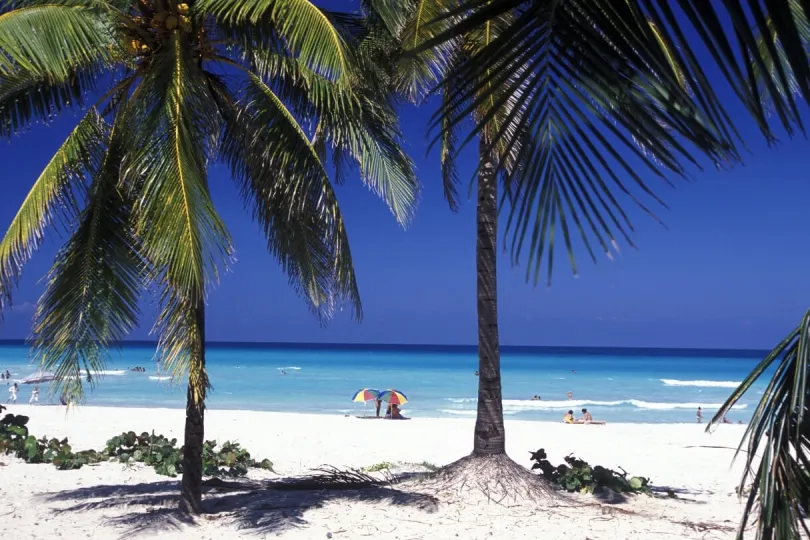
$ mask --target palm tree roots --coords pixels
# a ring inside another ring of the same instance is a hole
[[[517,463],[504,454],[489,455],[473,453],[443,467],[437,471],[417,480],[421,485],[432,488],[431,492],[442,499],[457,500],[463,499],[467,501],[472,497],[483,496],[487,502],[539,502],[558,497],[558,492],[552,488],[545,479]]]

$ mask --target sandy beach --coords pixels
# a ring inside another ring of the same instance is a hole
[[[434,497],[426,487],[411,482],[388,489],[296,493],[271,490],[220,493],[209,490],[205,497],[209,514],[190,522],[173,511],[179,480],[157,475],[151,468],[110,462],[74,471],[59,471],[49,465],[28,465],[8,456],[0,457],[0,516],[15,538],[86,538],[109,539],[133,536],[182,538],[360,538],[377,536],[400,539],[495,538],[607,539],[676,537],[709,539],[733,538],[742,507],[734,491],[740,477],[741,463],[730,463],[744,426],[725,424],[709,435],[697,424],[619,424],[588,426],[507,420],[507,451],[513,459],[529,467],[529,451],[544,447],[554,464],[571,452],[595,465],[626,469],[630,474],[650,477],[655,487],[672,489],[679,498],[634,496],[613,505],[589,495],[535,502],[493,502],[462,491],[456,498]],[[333,416],[226,410],[210,410],[206,417],[206,439],[239,441],[256,458],[273,460],[278,476],[264,471],[251,471],[250,478],[259,481],[303,474],[320,465],[361,468],[384,462],[401,463],[399,470],[418,470],[417,463],[447,464],[469,453],[472,446],[473,419],[416,419],[400,422]],[[123,431],[155,431],[181,440],[184,411],[175,409],[141,409],[85,407],[67,413],[63,407],[31,407],[9,406],[9,412],[29,415],[32,435],[69,438],[73,449],[102,448],[106,440]]]

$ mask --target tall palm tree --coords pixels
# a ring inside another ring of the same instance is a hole
[[[479,375],[478,406],[472,455],[458,464],[487,458],[503,473],[491,472],[494,482],[523,475],[506,456],[500,368],[496,269],[499,207],[508,207],[512,212],[506,225],[517,233],[510,246],[514,262],[518,264],[523,238],[531,228],[531,245],[527,280],[539,281],[543,252],[553,253],[556,229],[560,226],[565,243],[570,246],[570,229],[565,210],[573,211],[574,226],[593,231],[604,253],[610,257],[617,233],[630,241],[631,224],[611,193],[609,183],[627,192],[621,173],[627,174],[632,182],[643,183],[634,166],[646,167],[660,177],[659,163],[682,173],[677,157],[693,160],[678,138],[693,142],[717,163],[737,159],[729,135],[718,128],[714,118],[704,113],[690,94],[677,57],[656,36],[656,27],[647,19],[608,2],[603,7],[628,16],[617,35],[613,28],[603,33],[600,22],[577,8],[576,3],[554,2],[541,38],[542,50],[511,50],[488,68],[481,67],[476,60],[510,37],[528,9],[516,3],[485,18],[456,0],[416,0],[399,4],[405,15],[388,17],[406,52],[401,85],[409,97],[426,95],[436,83],[443,100],[433,126],[438,128],[446,195],[455,208],[455,181],[456,131],[470,117],[475,128],[462,145],[478,134],[477,197],[477,272]],[[618,153],[617,147],[633,153],[637,163],[632,165]],[[498,174],[504,184],[503,195],[498,195]],[[539,112],[533,108],[534,99],[544,104]],[[589,252],[595,258],[591,245],[583,234]],[[611,158],[618,162],[618,172],[610,163]]]
[[[803,0],[727,1],[716,3],[699,0],[635,0],[615,3],[602,0],[468,0],[441,20],[472,12],[421,46],[422,51],[454,39],[506,12],[516,17],[500,38],[445,76],[461,89],[456,103],[444,108],[436,122],[444,133],[465,120],[467,99],[495,99],[495,108],[503,106],[494,89],[503,96],[522,95],[526,112],[512,129],[527,131],[509,181],[516,193],[509,210],[514,256],[524,244],[529,246],[529,264],[538,271],[546,255],[550,277],[555,229],[558,224],[575,273],[569,222],[593,258],[591,242],[594,237],[607,255],[616,238],[611,228],[631,243],[620,223],[631,226],[605,180],[611,181],[621,194],[630,194],[612,166],[651,195],[643,177],[615,149],[637,153],[655,176],[667,171],[683,177],[682,161],[692,161],[688,146],[718,162],[739,160],[734,147],[740,140],[731,116],[726,112],[728,98],[717,95],[715,88],[725,83],[754,119],[766,140],[775,141],[775,126],[789,133],[805,130],[799,100],[810,103],[810,8]],[[744,484],[758,457],[762,458],[757,467],[738,537],[753,513],[758,512],[757,538],[787,539],[810,533],[803,519],[810,506],[808,403],[807,377],[810,366],[810,311],[797,328],[771,352],[732,395],[712,421],[717,423],[761,375],[774,368],[774,374],[741,443],[749,442]],[[662,114],[655,123],[637,107],[651,99]],[[518,84],[510,80],[510,72],[528,67]],[[503,128],[493,137],[494,142],[511,137]],[[478,121],[474,131],[486,133],[490,126]],[[699,124],[684,124],[684,111]],[[615,93],[617,79],[626,81],[621,92]],[[720,74],[719,81],[708,76],[712,71]],[[699,134],[701,125],[712,137]]]
[[[418,191],[411,162],[399,147],[400,133],[393,105],[384,92],[384,76],[366,56],[375,48],[361,18],[326,11],[305,0],[13,0],[0,5],[0,135],[13,136],[66,110],[79,110],[84,114],[36,181],[0,244],[0,302],[8,303],[28,257],[39,247],[47,226],[56,220],[71,231],[51,270],[34,318],[34,346],[42,368],[56,371],[55,388],[73,402],[83,398],[85,382],[95,385],[106,364],[107,348],[125,337],[139,322],[138,302],[146,287],[157,292],[161,309],[154,328],[159,337],[157,359],[177,378],[188,376],[181,505],[186,512],[200,512],[205,397],[210,386],[205,363],[205,303],[207,294],[231,258],[233,245],[209,193],[207,169],[215,159],[227,164],[246,205],[266,235],[268,250],[277,258],[290,281],[321,321],[329,318],[340,303],[348,301],[359,319],[361,307],[346,231],[327,168],[332,165],[341,176],[354,164],[367,186],[384,200],[402,225],[409,221]]]
[[[490,456],[505,455],[505,439],[503,417],[498,324],[497,317],[497,209],[498,187],[496,172],[500,162],[509,160],[504,145],[491,147],[487,133],[500,127],[512,111],[508,106],[500,109],[487,122],[488,127],[480,135],[477,173],[476,252],[479,367],[477,413],[473,444],[473,455]],[[451,69],[490,44],[510,22],[510,13],[506,13],[430,50],[417,55],[408,55],[398,61],[394,86],[411,102],[418,103],[426,98]],[[396,13],[388,17],[400,47],[407,53],[417,50],[427,41],[448,28],[454,19],[436,20],[458,7],[458,0],[411,0],[394,5]],[[458,208],[458,176],[455,165],[457,133],[449,129],[441,136],[441,166],[446,199],[454,211]],[[477,121],[487,116],[488,101],[469,107],[467,113]],[[449,81],[441,94],[444,107],[449,106],[455,92],[460,90]]]

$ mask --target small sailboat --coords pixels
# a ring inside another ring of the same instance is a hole
[[[41,371],[30,375],[22,379],[18,380],[19,383],[24,384],[40,384],[52,381],[55,377],[54,373],[50,372],[45,372]]]

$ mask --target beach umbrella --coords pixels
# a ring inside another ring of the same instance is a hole
[[[407,397],[402,393],[393,389],[389,389],[385,391],[380,393],[377,399],[379,399],[390,404],[395,405],[402,405],[408,402]]]
[[[365,402],[378,399],[379,391],[375,389],[368,388],[364,388],[355,393],[351,401],[358,402]]]

